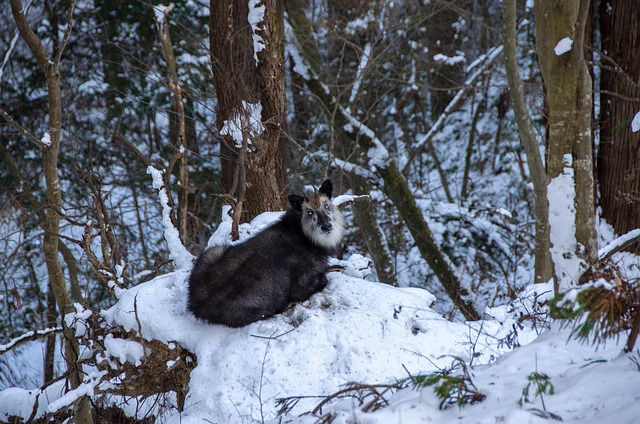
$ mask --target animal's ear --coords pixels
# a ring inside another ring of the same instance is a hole
[[[318,193],[326,195],[330,200],[332,197],[333,186],[331,180],[327,180],[322,183]]]
[[[290,195],[289,194],[288,199],[291,205],[295,210],[300,211],[302,210],[302,205],[305,200],[303,197],[296,195]]]

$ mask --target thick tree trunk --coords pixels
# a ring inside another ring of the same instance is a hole
[[[224,133],[232,121],[243,122],[241,139],[222,134],[221,154],[223,188],[242,205],[242,222],[246,221],[267,210],[279,210],[283,209],[282,195],[284,190],[283,171],[285,159],[281,145],[285,123],[284,36],[283,27],[284,5],[282,0],[263,0],[258,7],[264,8],[264,16],[261,21],[249,23],[248,19],[249,9],[247,0],[212,0],[210,4],[211,12],[210,46],[218,101],[216,118],[218,130]],[[251,128],[251,114],[261,123],[261,128]],[[240,160],[244,137],[247,144],[244,160]],[[259,38],[263,47],[261,51],[254,51],[254,47],[260,45]],[[262,113],[256,113],[259,107]]]
[[[577,244],[575,252],[563,252],[562,255],[577,255],[589,265],[596,264],[597,257],[595,222],[595,192],[591,125],[592,121],[592,87],[591,80],[584,57],[584,29],[589,6],[589,0],[569,2],[554,0],[552,1],[536,1],[534,9],[537,29],[537,48],[540,66],[545,86],[549,108],[548,127],[549,142],[547,156],[548,178],[549,182],[563,173],[569,161],[573,170],[575,185],[575,236]],[[563,53],[555,51],[559,41],[569,38],[573,44],[569,50]],[[556,262],[556,285],[560,278],[558,266]],[[551,231],[555,231],[552,224]],[[567,282],[573,284],[577,281]]]
[[[504,17],[503,30],[503,40],[505,55],[505,65],[512,102],[521,142],[526,154],[530,177],[534,187],[535,217],[534,283],[545,283],[551,280],[553,276],[553,265],[550,252],[549,225],[549,207],[547,197],[547,175],[529,113],[526,107],[522,83],[518,68],[516,50],[516,0],[503,0],[503,13]]]
[[[630,121],[640,109],[640,29],[640,4],[632,0],[619,0],[601,3],[600,17],[602,40],[602,50],[607,55],[602,61],[601,84],[601,120],[600,143],[598,158],[598,177],[602,214],[608,223],[612,225],[617,234],[621,235],[640,227],[640,139],[640,132],[631,132]],[[638,253],[638,244],[628,247]]]

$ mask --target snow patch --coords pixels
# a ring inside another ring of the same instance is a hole
[[[638,112],[634,117],[631,123],[631,128],[632,132],[636,132],[640,131],[640,112]]]
[[[577,256],[578,246],[575,234],[576,230],[575,218],[576,214],[575,205],[575,188],[574,171],[572,167],[573,160],[571,154],[565,154],[564,159],[564,170],[549,182],[547,189],[547,196],[549,204],[549,216],[551,251],[553,261],[560,292],[564,292],[576,284],[581,273],[584,268],[584,262]]]
[[[176,267],[180,269],[191,269],[194,258],[186,249],[180,240],[180,236],[178,231],[173,224],[171,220],[171,209],[168,203],[168,195],[163,180],[163,172],[156,169],[152,166],[148,166],[147,173],[151,175],[153,180],[153,188],[157,190],[162,207],[162,221],[164,228],[164,237],[170,253],[170,259],[172,259]]]
[[[433,56],[433,59],[435,62],[451,66],[462,63],[466,63],[466,58],[463,52],[457,52],[457,54],[453,56],[449,56],[441,53]]]
[[[573,42],[572,38],[566,37],[565,37],[558,42],[554,49],[555,54],[556,56],[560,56],[572,50]]]
[[[252,144],[251,140],[258,137],[264,131],[264,127],[262,123],[262,106],[260,102],[256,103],[250,103],[243,100],[241,108],[237,108],[229,119],[224,121],[223,127],[220,131],[221,135],[229,135],[234,141],[235,148],[243,148],[243,139],[246,133],[248,144]]]
[[[66,314],[64,316],[64,320],[67,327],[75,329],[75,337],[84,337],[90,329],[90,324],[86,321],[92,316],[92,311],[88,309],[84,308],[83,304],[78,303],[74,303],[75,312]]]
[[[259,6],[257,5],[263,0],[249,0],[248,24],[250,24],[252,31],[253,46],[255,65],[258,66],[259,62],[258,57],[258,53],[266,48],[264,41],[264,39],[256,33],[263,30],[260,26],[264,19],[265,11],[265,5],[263,4]]]
[[[128,362],[136,366],[140,366],[142,364],[142,360],[145,356],[145,347],[140,343],[135,341],[115,338],[112,334],[108,334],[104,340],[105,349],[109,356],[117,358],[122,365]]]
[[[48,131],[44,133],[44,134],[40,141],[42,142],[42,144],[48,147],[51,146],[51,137],[49,132]]]

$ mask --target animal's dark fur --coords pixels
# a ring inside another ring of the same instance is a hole
[[[332,184],[327,179],[316,193],[304,197],[292,195],[289,199],[292,206],[281,219],[249,240],[234,246],[215,246],[205,250],[197,260],[189,280],[189,290],[188,309],[197,317],[211,323],[218,323],[233,327],[239,327],[281,313],[291,302],[302,302],[326,286],[327,259],[339,245],[342,237],[343,227],[341,213],[331,204]]]

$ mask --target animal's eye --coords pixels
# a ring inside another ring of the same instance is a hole
[[[308,210],[307,213],[307,214],[310,218],[313,214],[313,211],[312,210]]]
[[[325,203],[324,207],[327,209],[330,209],[330,207],[328,203]]]

